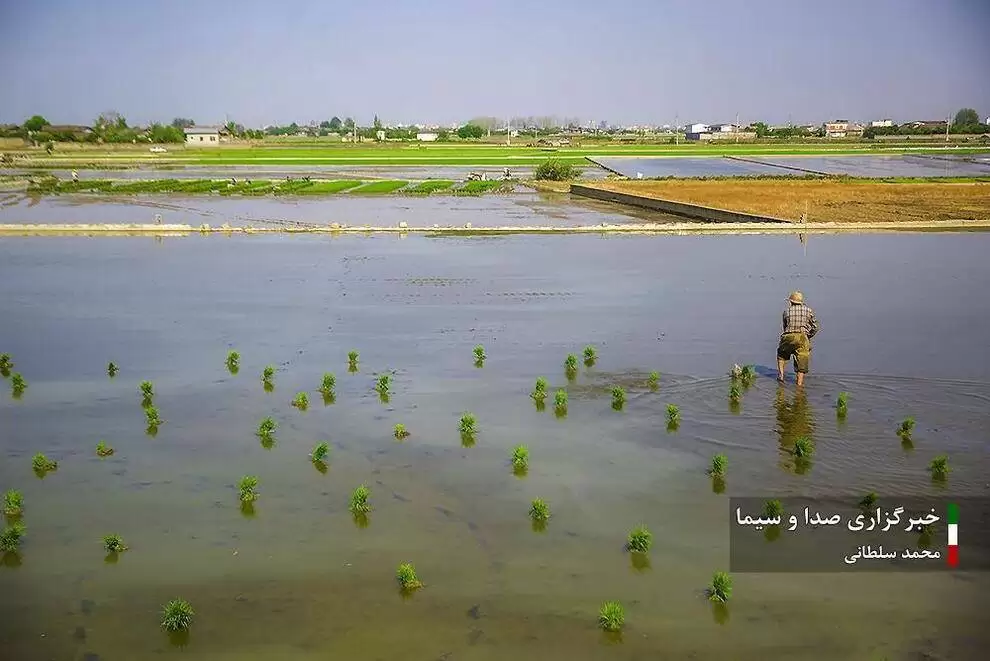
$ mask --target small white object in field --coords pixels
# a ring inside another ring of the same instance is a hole
[[[406,221],[401,221],[399,224],[399,228],[404,229],[408,227],[408,225]]]

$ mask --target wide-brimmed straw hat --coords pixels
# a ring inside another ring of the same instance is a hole
[[[789,296],[788,300],[793,304],[799,304],[803,303],[803,296],[802,292],[798,291],[793,291]]]

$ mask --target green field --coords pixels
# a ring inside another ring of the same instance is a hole
[[[56,153],[50,157],[37,150],[20,152],[37,163],[58,167],[94,167],[135,164],[227,166],[242,165],[328,165],[379,166],[385,165],[534,166],[553,156],[578,165],[588,157],[696,157],[795,155],[832,155],[930,153],[968,154],[989,152],[989,147],[961,147],[892,145],[865,143],[814,144],[727,144],[713,145],[690,143],[677,145],[599,145],[552,148],[536,148],[523,146],[446,144],[327,145],[247,146],[232,145],[211,149],[187,149],[173,146],[167,154],[156,155],[134,148],[122,149],[102,147],[86,148]]]

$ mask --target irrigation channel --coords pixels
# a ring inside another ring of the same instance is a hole
[[[857,659],[978,659],[986,646],[984,574],[736,574],[728,608],[714,608],[703,592],[715,570],[728,569],[728,496],[850,495],[987,494],[990,362],[981,350],[989,333],[990,233],[814,236],[803,246],[792,236],[517,236],[478,237],[262,235],[203,240],[0,237],[0,346],[29,384],[19,399],[10,397],[10,380],[0,381],[0,488],[23,491],[27,532],[18,555],[7,554],[0,569],[0,650],[4,659],[425,659]],[[801,288],[822,322],[804,392],[770,377],[785,296]],[[188,638],[170,638],[159,627],[161,605],[180,596],[197,611]],[[570,395],[566,415],[536,408],[529,394],[540,375]],[[731,364],[756,364],[759,376],[734,408],[727,399]],[[607,599],[623,603],[627,622],[620,638],[597,628],[598,608]],[[653,531],[654,545],[644,562],[623,550],[627,534],[639,523]],[[138,384],[150,379],[164,424],[149,437]],[[258,475],[260,495],[252,514],[241,512],[236,485],[242,475]],[[413,562],[425,587],[408,596],[398,591],[394,571],[403,562]],[[361,483],[370,486],[372,512],[356,523],[348,509],[349,494]],[[567,379],[563,359],[595,345],[598,359]],[[808,469],[797,472],[791,450],[802,435],[817,447]],[[546,530],[535,532],[526,513],[537,496],[551,504]],[[704,472],[717,452],[729,459],[724,492]],[[932,483],[926,466],[943,453],[952,468],[945,486]],[[109,564],[100,538],[116,532],[130,548]],[[514,475],[508,456],[519,443],[531,450],[528,473]],[[478,433],[464,446],[457,421],[468,410],[478,417]],[[335,398],[328,404],[315,392],[325,371],[336,373]],[[274,443],[261,443],[255,432],[266,415],[278,421]],[[307,456],[320,440],[332,447],[324,473]],[[908,415],[918,420],[911,445],[902,443],[894,429]],[[59,463],[40,480],[30,467],[36,451]],[[394,374],[388,403],[373,390],[377,375]],[[850,392],[848,415],[840,420],[833,405],[840,390]],[[680,427],[666,429],[666,405],[680,406]],[[611,408],[610,387],[628,392],[622,411]],[[224,366],[231,348],[242,355],[238,374]],[[300,390],[310,394],[308,411],[289,405]],[[262,388],[261,372],[275,365],[274,389]],[[100,439],[117,450],[104,459],[94,453]],[[488,358],[477,367],[471,349],[480,343]],[[348,369],[349,350],[361,352],[356,372]],[[392,433],[398,422],[411,433],[401,442]],[[646,383],[652,369],[661,373],[655,392]]]

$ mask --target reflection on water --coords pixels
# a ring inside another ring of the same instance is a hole
[[[815,439],[815,424],[812,410],[809,404],[807,392],[804,388],[796,388],[793,394],[789,397],[785,385],[778,385],[775,397],[774,406],[776,417],[776,432],[778,436],[780,449],[789,455],[793,454],[795,442],[801,438],[805,438],[814,443]]]

